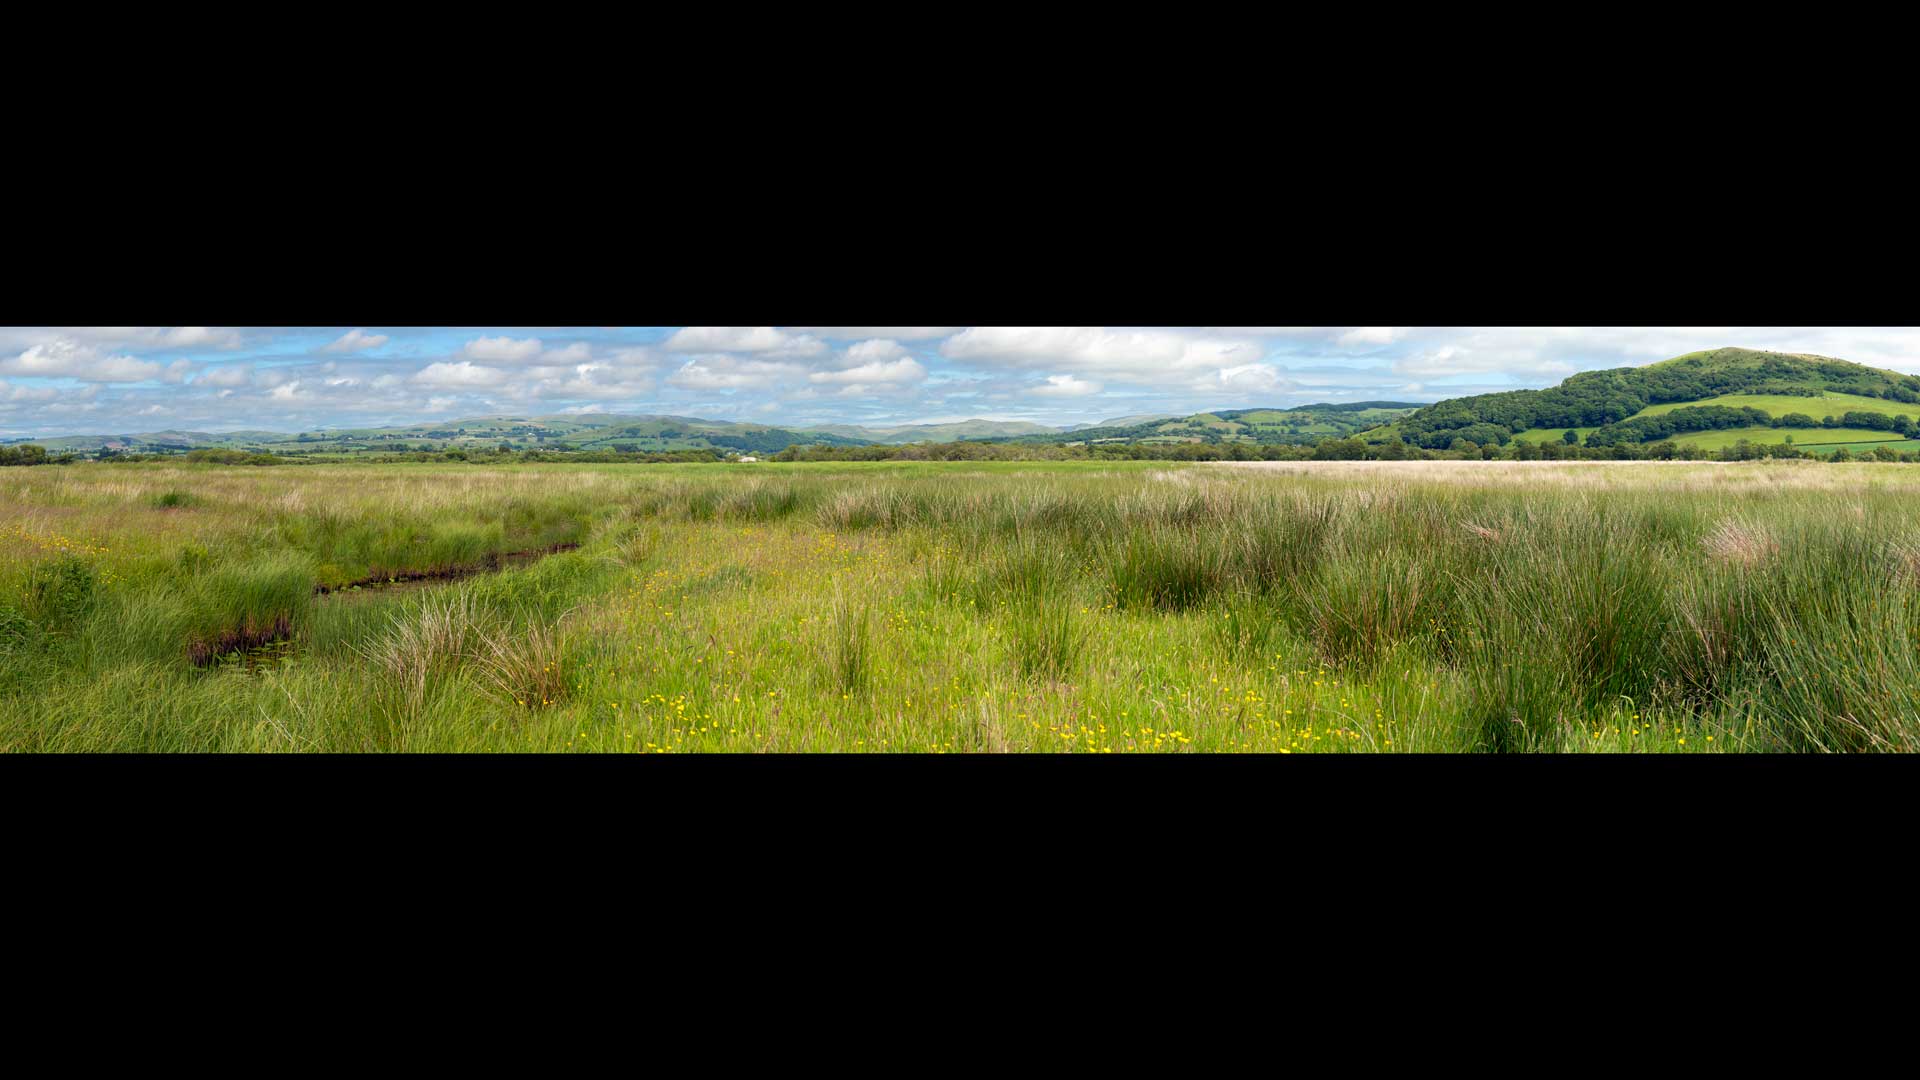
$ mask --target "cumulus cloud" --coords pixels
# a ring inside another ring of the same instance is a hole
[[[352,329],[320,351],[327,353],[351,353],[376,348],[385,344],[391,339],[386,335],[370,334],[361,329]]]
[[[31,347],[14,357],[0,361],[0,374],[28,376],[72,378],[90,382],[139,382],[159,377],[164,369],[160,364],[124,355],[107,354],[95,347],[64,338]]]
[[[241,334],[234,328],[213,328],[201,326],[176,327],[74,327],[63,330],[63,336],[78,341],[137,349],[216,348],[234,348],[242,344]]]
[[[436,362],[422,369],[412,377],[412,381],[422,386],[448,388],[500,386],[508,381],[509,374],[496,368],[482,366],[466,360],[454,362]]]
[[[1393,369],[1398,374],[1420,378],[1443,377],[1470,373],[1503,372],[1539,379],[1560,379],[1578,370],[1572,363],[1530,355],[1516,355],[1510,350],[1485,350],[1463,345],[1449,344],[1411,354],[1394,362]]]
[[[908,351],[895,340],[881,338],[861,341],[847,348],[844,355],[847,366],[855,366],[895,360],[909,355]]]
[[[667,351],[679,353],[768,353],[794,357],[819,356],[827,351],[826,344],[809,335],[787,333],[773,327],[683,327],[668,339],[664,347]]]
[[[461,355],[469,360],[515,363],[531,360],[539,356],[542,350],[542,343],[538,338],[514,339],[506,336],[477,338],[462,346]]]
[[[1054,375],[1048,377],[1043,385],[1032,388],[1028,392],[1036,395],[1074,397],[1099,393],[1103,387],[1100,383],[1083,380],[1071,375]]]
[[[716,354],[691,358],[668,378],[668,384],[681,388],[699,390],[722,390],[766,388],[804,376],[807,369],[797,364]]]
[[[868,338],[880,338],[898,341],[917,341],[945,337],[962,331],[963,327],[788,327],[789,330],[837,340]]]
[[[886,361],[872,361],[849,368],[812,372],[808,377],[811,382],[826,384],[912,384],[922,382],[927,378],[927,371],[920,363],[909,357]]]
[[[1092,327],[973,327],[943,342],[939,351],[950,359],[1002,366],[1068,368],[1078,372],[1150,383],[1188,380],[1199,370],[1244,364],[1260,359],[1265,349],[1255,340],[1207,337],[1177,330]]]
[[[1348,347],[1383,346],[1392,344],[1399,336],[1399,328],[1389,327],[1357,327],[1339,336],[1336,340],[1336,344]]]
[[[1291,389],[1291,385],[1278,367],[1268,364],[1246,364],[1220,370],[1205,388],[1236,395],[1280,393]]]
[[[248,384],[252,378],[252,365],[236,364],[206,368],[199,372],[193,380],[195,386],[201,385],[217,387],[240,387]]]

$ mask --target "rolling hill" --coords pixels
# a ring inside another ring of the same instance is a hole
[[[1175,443],[1188,442],[1311,443],[1325,436],[1348,435],[1404,416],[1419,407],[1417,403],[1363,402],[1348,404],[1215,411],[1182,417],[1158,413],[1123,417],[1098,424],[1059,428],[1031,422],[972,419],[959,422],[868,427],[857,425],[778,426],[665,415],[582,414],[528,417],[496,416],[385,427],[347,428],[288,433],[255,430],[224,433],[180,431],[62,436],[29,440],[52,451],[88,454],[173,453],[204,449],[305,454],[510,449],[652,452],[710,450],[721,453],[771,454],[793,445],[859,446],[962,441],[1058,443],[1117,442]]]
[[[1451,399],[1422,407],[1399,420],[1359,433],[1366,442],[1383,442],[1398,437],[1415,446],[1442,450],[1459,442],[1503,445],[1515,439],[1560,441],[1570,428],[1583,445],[1599,447],[1666,440],[1712,448],[1747,438],[1756,442],[1790,441],[1809,446],[1905,440],[1920,422],[1920,377],[1824,357],[1725,347],[1689,354],[1645,366],[1579,373],[1548,389],[1510,391]]]
[[[947,442],[971,439],[1037,434],[1053,434],[1062,429],[1031,422],[970,419],[951,423],[902,425],[875,428],[856,425],[816,425],[803,429],[809,432],[821,432],[878,444],[901,444],[921,442]]]
[[[1139,422],[1128,416],[1099,426],[994,441],[1065,444],[1102,443],[1240,442],[1266,444],[1309,444],[1327,437],[1343,437],[1399,419],[1422,407],[1419,403],[1370,401],[1353,403],[1304,405],[1285,409],[1262,408],[1206,412],[1183,417],[1149,416]]]

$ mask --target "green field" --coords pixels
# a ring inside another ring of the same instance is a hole
[[[1593,427],[1576,427],[1571,429],[1561,428],[1539,428],[1529,429],[1512,436],[1516,440],[1524,440],[1536,443],[1547,442],[1563,442],[1566,430],[1573,430],[1579,439],[1584,440],[1588,434],[1597,429]]]
[[[1852,453],[1870,452],[1878,448],[1885,448],[1903,452],[1920,450],[1920,440],[1894,438],[1866,442],[1840,443],[1836,442],[1824,443],[1811,443],[1799,445],[1800,450],[1810,453],[1828,454],[1844,446]]]
[[[1654,405],[1641,410],[1636,416],[1662,415],[1682,408],[1713,406],[1759,408],[1775,418],[1791,413],[1806,414],[1816,421],[1830,415],[1838,419],[1849,411],[1877,412],[1889,416],[1904,415],[1920,420],[1920,404],[1911,404],[1887,399],[1827,391],[1818,398],[1788,395],[1730,394],[1694,401],[1677,402]]]
[[[1743,440],[1759,444],[1774,444],[1792,440],[1796,445],[1803,442],[1831,445],[1906,441],[1895,432],[1866,429],[1749,427],[1681,433],[1670,438],[1677,445],[1689,445],[1707,449],[1719,449],[1732,446]]]
[[[1913,750],[1920,742],[1920,471],[1897,465],[1428,462],[1175,466],[1165,464],[335,465],[269,468],[93,463],[0,470],[0,749],[15,751],[1087,752],[1722,751]]]

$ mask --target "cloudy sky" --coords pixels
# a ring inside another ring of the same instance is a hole
[[[589,412],[656,413],[781,424],[938,422],[977,417],[1067,425],[1139,413],[1383,399],[1425,401],[1491,390],[1551,385],[1574,371],[1647,363],[1697,349],[1731,345],[1809,352],[1920,374],[1920,329],[1751,327],[1587,328],[1220,327],[1216,328],[1039,327],[692,327],[426,328],[0,327],[0,437],[190,430],[306,430],[496,415],[534,416]]]

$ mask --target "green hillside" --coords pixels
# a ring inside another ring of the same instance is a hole
[[[1728,394],[1693,402],[1673,402],[1648,406],[1634,417],[1662,415],[1690,405],[1701,406],[1716,405],[1734,408],[1758,408],[1774,416],[1799,413],[1817,420],[1829,415],[1839,417],[1849,410],[1879,411],[1891,415],[1905,415],[1920,421],[1920,404],[1825,390],[1817,396],[1758,394]]]
[[[1535,442],[1560,440],[1572,428],[1584,445],[1598,447],[1669,440],[1708,446],[1731,445],[1742,438],[1777,443],[1791,430],[1795,443],[1811,446],[1857,442],[1862,430],[1881,440],[1906,439],[1920,420],[1920,378],[1820,356],[1727,348],[1693,353],[1646,366],[1577,373],[1553,388],[1504,392],[1452,399],[1424,407],[1393,424],[1365,433],[1370,441],[1389,441],[1396,436],[1415,446],[1439,450],[1459,443],[1504,445],[1517,437]]]

